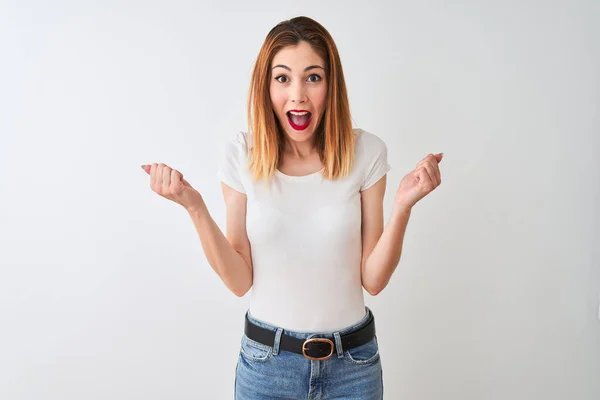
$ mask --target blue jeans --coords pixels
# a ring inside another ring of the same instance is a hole
[[[383,400],[383,386],[381,360],[376,336],[369,342],[348,350],[341,350],[340,336],[355,331],[366,325],[371,313],[369,308],[365,306],[366,316],[356,324],[333,333],[303,333],[285,330],[255,319],[248,311],[248,319],[259,326],[276,332],[274,346],[268,346],[250,339],[244,333],[241,340],[241,347],[235,374],[235,387],[234,396],[236,400],[326,399],[363,400]],[[336,343],[337,353],[327,360],[310,360],[299,354],[279,349],[280,335],[283,333],[303,340],[313,337],[323,337],[331,339]]]

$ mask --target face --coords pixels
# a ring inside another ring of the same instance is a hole
[[[271,67],[270,95],[273,109],[281,125],[285,131],[289,139],[299,142],[310,140],[319,124],[325,110],[327,91],[327,83],[325,73],[325,61],[312,48],[307,42],[302,41],[296,46],[285,47],[274,56]]]

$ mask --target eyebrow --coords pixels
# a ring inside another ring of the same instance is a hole
[[[319,68],[325,70],[322,66],[318,65],[311,65],[313,66],[309,66],[304,69],[304,72],[309,71],[309,70]],[[275,66],[271,69],[279,68],[277,67],[283,68],[291,72],[291,70],[288,66],[280,64],[279,64]]]

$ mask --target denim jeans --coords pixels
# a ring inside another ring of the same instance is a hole
[[[383,400],[383,386],[381,360],[376,336],[369,342],[348,350],[341,350],[340,336],[353,332],[366,325],[372,312],[365,306],[366,314],[362,320],[355,324],[333,333],[303,333],[284,330],[256,319],[248,312],[248,319],[259,326],[276,332],[274,346],[264,345],[242,335],[240,352],[236,368],[234,396],[236,400],[327,399],[362,400]],[[310,360],[299,354],[279,349],[280,338],[282,333],[301,339],[307,339],[313,337],[324,337],[330,339],[336,343],[337,354],[326,360]]]

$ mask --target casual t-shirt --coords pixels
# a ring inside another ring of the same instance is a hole
[[[361,278],[362,237],[361,232],[361,191],[370,187],[380,180],[389,170],[386,144],[377,136],[360,129],[353,129],[357,136],[353,169],[347,177],[339,180],[327,180],[319,172],[303,176],[289,176],[277,170],[267,187],[262,180],[254,182],[247,168],[248,149],[253,142],[246,132],[239,132],[227,143],[218,173],[222,182],[247,196],[246,229],[251,248],[253,275],[249,312],[257,319],[284,329],[300,332],[333,332],[354,324],[365,316],[365,307]]]

